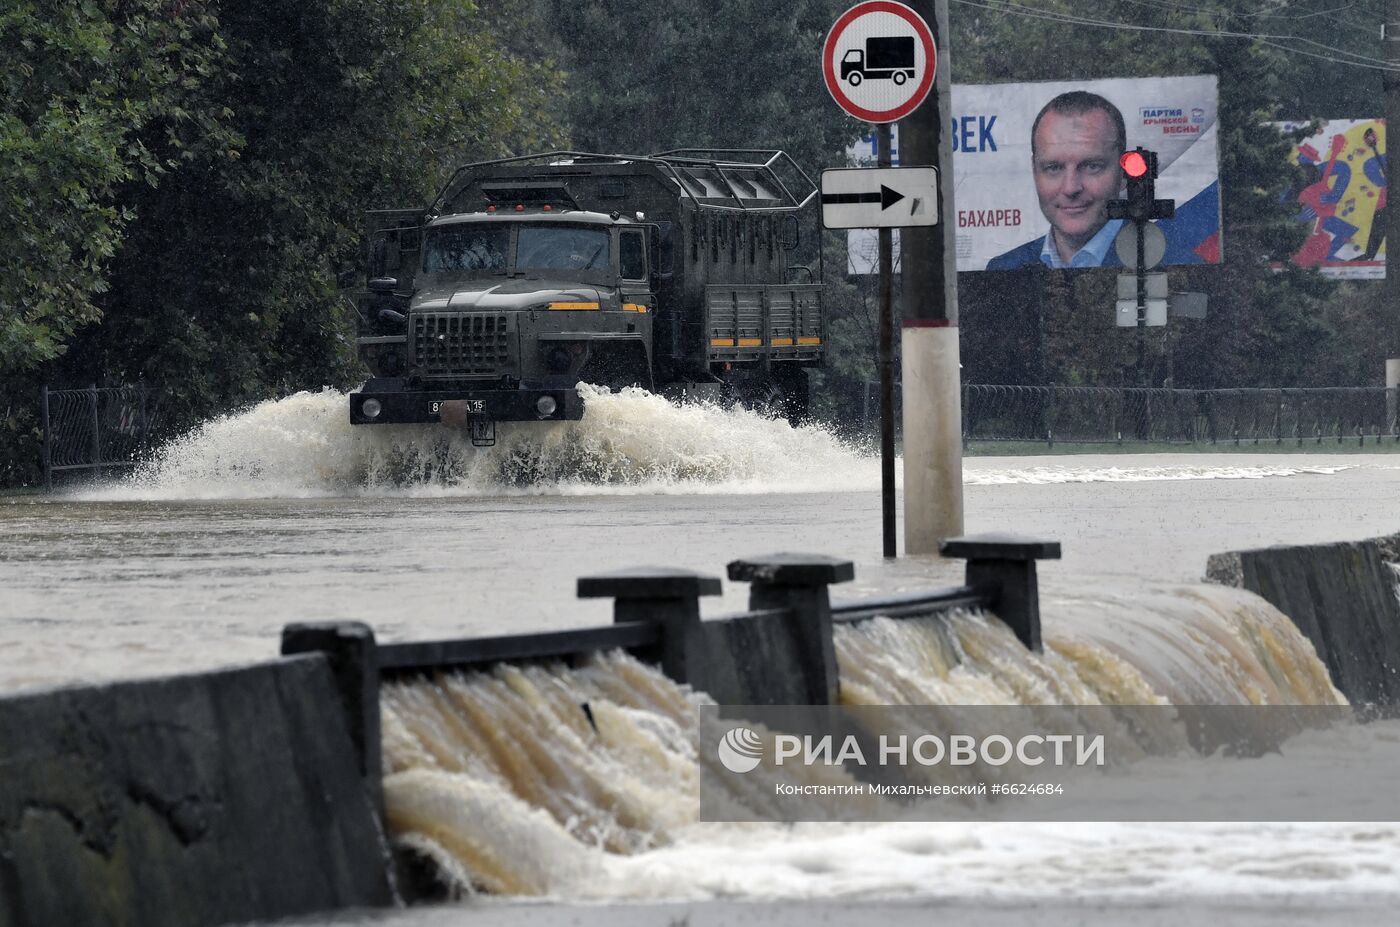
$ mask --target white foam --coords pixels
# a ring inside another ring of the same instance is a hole
[[[743,409],[700,404],[676,405],[638,388],[615,392],[583,386],[586,414],[582,422],[499,424],[495,447],[475,448],[463,432],[437,426],[350,426],[347,395],[337,391],[305,392],[212,420],[170,443],[126,482],[81,493],[86,499],[292,498],[353,495],[496,495],[504,493],[694,492],[832,492],[878,484],[878,464],[818,425],[799,427]]]
[[[499,424],[495,447],[474,448],[463,431],[436,426],[350,426],[347,394],[332,389],[302,393],[211,420],[168,444],[126,480],[77,493],[84,500],[144,500],[525,494],[722,494],[870,492],[880,490],[880,462],[868,449],[854,447],[820,425],[797,426],[740,408],[700,404],[676,405],[638,388],[614,392],[582,386],[586,414],[581,422]],[[1008,458],[969,465],[965,478],[967,485],[1099,483],[1268,478],[1336,474],[1349,466],[1227,462],[1198,457],[1188,462],[1085,466],[1033,463],[1018,467]]]
[[[1098,483],[1147,482],[1197,480],[1254,480],[1275,477],[1287,477],[1312,474],[1328,476],[1350,468],[1344,465],[1316,466],[1260,465],[1256,466],[1229,465],[1169,465],[1109,467],[1040,466],[1024,468],[995,470],[969,470],[964,481],[969,485]]]

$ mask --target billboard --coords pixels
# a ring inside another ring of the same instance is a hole
[[[955,223],[958,271],[1005,270],[1034,265],[1084,267],[1120,267],[1111,242],[1124,220],[1107,220],[1105,202],[1122,196],[1117,116],[1121,116],[1127,150],[1140,145],[1159,153],[1158,197],[1176,200],[1176,217],[1156,222],[1167,237],[1166,265],[1218,263],[1221,259],[1217,81],[1214,75],[953,86],[951,127],[955,192],[951,210],[945,207],[944,222]],[[873,273],[876,235],[869,230],[849,232],[849,273]],[[863,140],[851,154],[857,163],[874,162],[873,140]],[[1058,104],[1044,115],[1036,133],[1042,150],[1032,159],[1032,130],[1041,111],[1053,100]]]
[[[1309,175],[1300,188],[1287,194],[1298,206],[1297,219],[1308,227],[1308,238],[1291,260],[1296,265],[1319,268],[1324,275],[1345,279],[1384,279],[1385,271],[1386,148],[1384,119],[1326,121],[1316,133],[1296,143],[1291,156]],[[1281,128],[1290,131],[1307,124],[1283,123]]]

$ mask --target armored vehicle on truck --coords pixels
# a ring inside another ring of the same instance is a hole
[[[475,443],[492,443],[497,421],[577,420],[584,413],[577,386],[581,382],[616,388],[635,384],[673,396],[735,399],[801,417],[809,403],[806,369],[822,363],[826,344],[822,291],[809,268],[788,263],[800,233],[800,214],[818,192],[808,176],[782,151],[681,150],[646,156],[559,152],[471,164],[459,169],[428,208],[369,212],[369,276],[361,306],[360,352],[373,377],[349,399],[352,424],[443,423],[470,427]]]

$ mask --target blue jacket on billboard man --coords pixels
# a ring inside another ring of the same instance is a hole
[[[1119,266],[1112,246],[1123,220],[1108,220],[1108,202],[1119,197],[1124,183],[1118,159],[1126,149],[1126,126],[1120,110],[1104,97],[1084,91],[1069,91],[1054,98],[1042,108],[1033,123],[1031,136],[1032,168],[1039,205],[1051,227],[1049,234],[989,260],[987,270],[1010,269],[1038,262],[1053,268]]]

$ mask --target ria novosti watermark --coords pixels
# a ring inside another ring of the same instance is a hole
[[[1027,734],[1014,740],[998,733],[981,737],[965,734],[940,735],[879,734],[876,755],[868,759],[860,738],[851,733],[838,741],[833,735],[803,736],[779,733],[772,735],[774,765],[778,768],[795,760],[805,766],[883,765],[958,766],[1005,766],[1013,762],[1032,768],[1049,763],[1055,766],[1105,766],[1105,735]],[[730,772],[747,773],[761,764],[763,739],[754,731],[741,725],[727,732],[718,745],[718,757]]]
[[[707,820],[881,820],[936,819],[1068,820],[1400,820],[1400,798],[1392,784],[1400,773],[1400,721],[1370,712],[1361,720],[1350,706],[1088,706],[760,707],[702,709],[700,741],[713,760],[701,764],[701,818]]]

